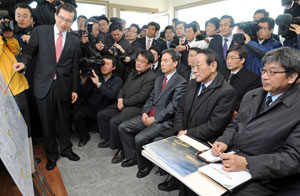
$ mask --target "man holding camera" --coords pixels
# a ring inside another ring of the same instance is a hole
[[[262,63],[261,60],[265,53],[276,48],[282,47],[281,43],[273,38],[272,35],[274,27],[274,20],[271,18],[263,18],[258,21],[257,41],[256,39],[252,41],[249,35],[244,32],[245,41],[244,41],[248,54],[247,59],[245,63],[245,67],[258,75],[262,75],[261,74]]]
[[[95,69],[92,69],[92,75],[90,76],[84,73],[87,70],[81,70],[81,83],[79,93],[79,100],[83,100],[76,103],[73,115],[73,119],[77,127],[80,138],[78,146],[81,147],[85,146],[90,139],[88,131],[88,126],[92,121],[95,125],[97,120],[96,117],[98,111],[114,103],[118,93],[121,88],[123,84],[122,79],[114,74],[114,71],[116,67],[116,59],[112,56],[104,56],[103,58],[104,64],[100,65],[96,65]]]
[[[70,104],[76,102],[78,96],[77,93],[79,86],[79,78],[78,57],[80,53],[80,47],[79,40],[72,34],[68,31],[76,18],[76,9],[70,4],[65,3],[60,5],[57,9],[55,15],[56,25],[45,25],[36,27],[33,31],[28,45],[23,52],[19,59],[19,63],[13,65],[15,71],[20,71],[25,69],[25,65],[29,65],[34,55],[37,55],[37,63],[34,78],[34,95],[36,98],[37,106],[40,114],[43,130],[44,145],[47,158],[46,170],[53,170],[56,166],[56,162],[59,157],[59,152],[57,148],[57,138],[59,135],[60,152],[61,156],[66,157],[70,160],[77,161],[81,158],[72,151],[72,144],[70,140]],[[60,129],[56,129],[56,123],[57,121]]]

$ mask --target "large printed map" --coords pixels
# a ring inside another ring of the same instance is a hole
[[[29,147],[28,142],[27,127],[12,95],[9,89],[7,89],[7,84],[0,70],[0,157],[20,191],[24,196],[34,196],[29,154]]]

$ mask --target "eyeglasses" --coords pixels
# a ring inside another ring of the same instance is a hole
[[[140,62],[142,64],[147,64],[148,62],[144,60],[138,59],[136,59],[136,62]]]
[[[69,24],[73,23],[73,21],[69,19],[65,19],[65,18],[59,15],[57,15],[59,19]]]
[[[278,73],[286,73],[289,71],[276,71],[264,69],[261,69],[261,73],[263,74],[267,73],[268,76],[273,76]]]
[[[225,60],[232,60],[241,59],[238,57],[233,57],[229,56],[225,58],[227,59]]]
[[[137,31],[132,30],[128,30],[128,32],[134,33],[137,34]]]

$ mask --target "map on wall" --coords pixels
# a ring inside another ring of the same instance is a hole
[[[21,193],[25,196],[34,196],[32,176],[31,171],[28,140],[27,127],[23,118],[21,114],[10,90],[7,88],[7,84],[0,70],[0,157]]]

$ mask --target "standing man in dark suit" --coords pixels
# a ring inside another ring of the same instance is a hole
[[[140,115],[126,121],[119,125],[119,133],[122,143],[126,159],[122,164],[122,167],[126,167],[133,166],[137,161],[139,170],[136,176],[142,178],[148,175],[151,171],[153,167],[153,164],[143,157],[141,153],[143,146],[153,141],[153,139],[159,136],[159,132],[170,129],[173,123],[173,119],[177,106],[179,100],[183,95],[186,88],[187,82],[176,70],[180,57],[179,53],[173,49],[167,49],[162,54],[161,70],[163,74],[156,78],[154,88],[151,93],[150,96],[144,106]]]
[[[138,43],[141,45],[142,49],[149,50],[153,45],[157,45],[160,46],[160,45],[156,39],[155,39],[157,31],[158,33],[159,28],[158,24],[155,22],[150,22],[149,24],[148,22],[147,28],[146,37],[144,37],[137,39]]]
[[[257,88],[261,86],[261,80],[259,76],[253,72],[247,69],[244,66],[247,56],[247,51],[241,46],[234,46],[228,50],[227,53],[226,59],[227,67],[230,71],[230,74],[226,74],[224,77],[232,87],[234,87],[237,93],[237,100],[235,106],[235,110],[237,111],[239,107],[241,101],[244,95],[247,92],[253,89]]]
[[[256,89],[246,94],[241,103],[237,116],[233,121],[226,129],[221,137],[219,137],[213,145],[213,154],[221,157],[224,166],[223,169],[228,172],[248,170],[252,177],[251,182],[244,186],[234,193],[229,193],[226,195],[275,195],[279,196],[288,195],[299,195],[300,189],[300,184],[299,180],[300,174],[299,164],[300,160],[300,120],[299,116],[300,106],[300,90],[296,82],[300,72],[300,56],[298,51],[286,47],[273,50],[269,52],[263,57],[262,61],[264,65],[262,69],[262,82],[263,88]],[[224,152],[234,150],[236,153],[230,155]]]
[[[68,31],[76,18],[76,9],[71,5],[66,3],[60,5],[57,9],[55,15],[56,25],[37,26],[33,31],[28,45],[23,52],[19,59],[19,63],[13,64],[15,71],[20,71],[24,69],[25,65],[29,65],[34,55],[37,55],[37,61],[34,79],[34,96],[35,96],[42,123],[43,131],[44,143],[47,159],[46,170],[53,170],[59,157],[59,152],[57,148],[57,136],[60,141],[60,151],[61,155],[73,161],[78,161],[80,158],[72,150],[72,144],[70,141],[70,107],[77,99],[77,93],[79,86],[79,78],[78,57],[80,50],[79,40]],[[59,130],[56,129],[56,119],[59,124]]]
[[[171,129],[161,133],[162,136],[167,137],[176,135],[179,136],[185,134],[205,143],[214,141],[217,137],[221,135],[223,131],[231,120],[234,109],[234,105],[236,98],[236,92],[227,82],[221,74],[217,72],[218,62],[218,55],[212,49],[204,49],[199,51],[195,58],[195,66],[194,71],[196,76],[196,80],[191,80],[188,85],[185,93],[178,105],[174,121],[174,127]],[[176,181],[173,177],[169,181],[159,184],[158,189],[165,191],[175,190],[178,186],[178,181],[176,186]]]
[[[226,55],[228,49],[233,46],[233,40],[232,42],[233,36],[232,31],[234,27],[234,19],[231,17],[233,16],[225,15],[221,17],[219,28],[220,32],[220,36],[216,36],[210,41],[209,48],[213,49],[218,55],[219,57],[220,66],[218,68],[218,72],[224,75],[229,73],[229,71],[227,68],[225,59]]]

